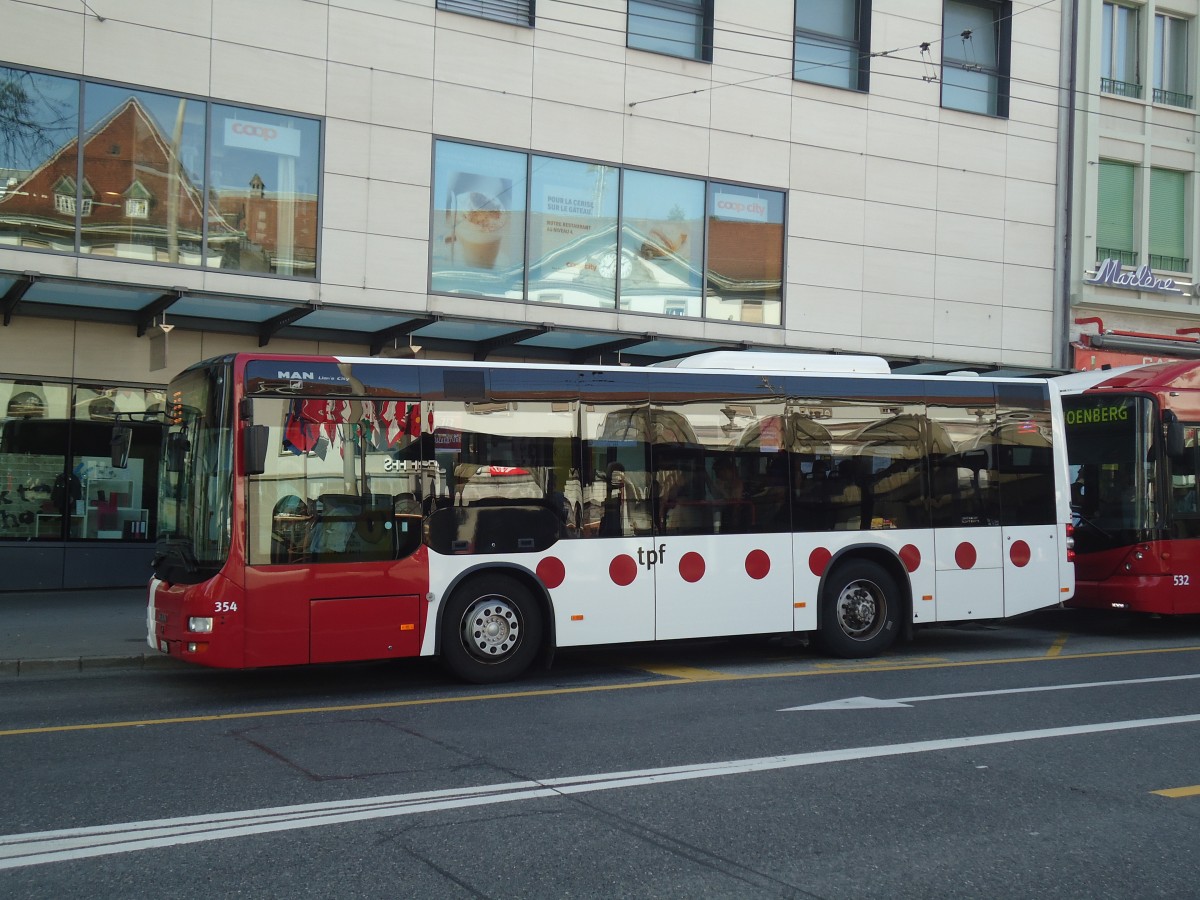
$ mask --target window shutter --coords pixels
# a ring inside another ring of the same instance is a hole
[[[1186,206],[1185,201],[1186,174],[1180,171],[1154,168],[1151,172],[1150,193],[1149,253],[1154,256],[1163,256],[1181,259],[1189,256],[1185,249]]]
[[[1098,203],[1096,238],[1098,248],[1134,252],[1134,218],[1133,207],[1134,185],[1134,166],[1122,163],[1100,161],[1099,168]]]
[[[436,7],[441,10],[451,11],[517,25],[530,26],[534,25],[534,0],[437,0]]]

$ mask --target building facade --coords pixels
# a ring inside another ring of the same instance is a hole
[[[1065,366],[1067,328],[1065,237],[1064,74],[1072,29],[1071,4],[974,0],[847,0],[818,4],[717,0],[267,0],[177,4],[95,0],[11,5],[0,48],[0,590],[140,583],[154,541],[157,432],[137,427],[129,469],[108,466],[108,435],[115,416],[159,409],[171,374],[200,359],[237,350],[369,355],[408,351],[432,357],[644,364],[704,350],[758,348],[879,354],[916,371],[963,368],[1045,371]]]
[[[1164,3],[1153,0],[1145,3],[1081,2],[1078,13],[1078,64],[1070,138],[1074,185],[1068,272],[1074,369],[1161,359],[1200,357],[1200,277],[1200,235],[1195,222],[1200,192],[1196,84],[1200,75],[1196,18],[1200,8],[1195,0]]]

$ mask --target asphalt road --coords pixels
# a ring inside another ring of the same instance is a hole
[[[860,663],[826,659],[801,646],[754,639],[562,652],[553,668],[515,684],[483,689],[452,682],[430,661],[249,672],[150,670],[15,679],[0,698],[0,762],[6,775],[0,843],[0,894],[16,897],[240,896],[393,897],[1195,897],[1200,811],[1200,622],[1153,620],[1053,611],[1009,622],[929,629],[885,658]]]

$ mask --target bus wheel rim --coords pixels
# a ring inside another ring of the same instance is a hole
[[[464,646],[474,658],[488,662],[496,662],[508,658],[520,644],[522,633],[522,624],[518,609],[504,597],[491,596],[474,601],[465,611],[461,623],[461,638]]]
[[[844,586],[839,594],[835,603],[835,614],[839,628],[848,637],[854,640],[868,641],[880,632],[886,619],[886,598],[878,585],[868,580],[857,580]]]

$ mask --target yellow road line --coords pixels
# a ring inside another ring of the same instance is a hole
[[[1060,655],[1069,637],[1068,633],[1062,633],[1056,639],[1046,653],[1046,657],[1056,657]]]
[[[533,690],[357,704],[279,709],[250,712],[77,724],[0,730],[0,737],[6,737],[166,725],[243,720],[313,714],[352,712],[470,702],[520,699],[696,684],[715,680],[738,681],[819,676],[961,668],[977,666],[1075,660],[1200,651],[1200,646],[1095,652],[1052,657],[1042,656],[1002,658],[955,662],[950,661],[881,665],[875,660],[864,660],[845,668],[820,668],[823,663],[814,663],[811,668],[778,672],[721,675],[719,679],[672,676],[657,680],[615,684]],[[681,667],[659,667],[662,673],[685,671],[710,674],[710,670]]]
[[[740,678],[741,676],[700,668],[673,665],[631,664],[630,667],[654,674],[693,682],[706,681],[729,680]]]
[[[1192,786],[1152,791],[1151,793],[1170,798],[1180,798],[1200,795],[1200,784]]]

